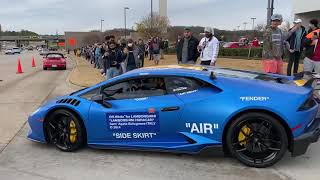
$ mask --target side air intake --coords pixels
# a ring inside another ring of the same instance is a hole
[[[78,106],[80,103],[80,101],[75,99],[69,98],[67,99],[62,99],[57,101],[56,103],[61,104],[70,104],[74,106]]]

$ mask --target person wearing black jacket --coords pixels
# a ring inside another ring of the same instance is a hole
[[[138,51],[138,59],[140,60],[139,67],[144,67],[144,59],[145,49],[145,45],[142,39],[139,39],[137,47]]]
[[[197,48],[199,43],[199,40],[192,36],[191,30],[189,28],[185,28],[184,37],[178,42],[177,47],[177,55],[178,63],[181,64],[195,64],[197,60],[200,55]]]
[[[121,51],[117,48],[116,49],[116,45],[114,42],[110,42],[108,51],[105,54],[105,66],[106,78],[107,80],[117,76],[120,74],[120,65],[122,61],[122,55]]]
[[[293,74],[294,74],[298,73],[299,63],[300,58],[304,48],[304,44],[305,38],[307,34],[306,28],[303,26],[301,26],[302,21],[300,20],[302,19],[297,19],[294,23],[295,25],[299,25],[300,26],[287,40],[287,41],[289,44],[289,53],[290,51],[289,57],[289,61],[287,71],[287,75],[290,76],[291,76],[292,72],[292,66],[293,68]]]

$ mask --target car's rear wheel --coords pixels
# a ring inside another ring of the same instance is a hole
[[[50,142],[52,143],[59,149],[66,152],[70,152],[75,151],[81,148],[84,144],[85,134],[84,129],[82,125],[80,120],[72,113],[66,110],[58,110],[54,112],[53,112],[50,116],[46,122],[46,131]]]
[[[226,140],[228,149],[234,157],[244,164],[251,167],[261,168],[268,167],[273,165],[282,159],[288,148],[288,139],[287,134],[284,128],[278,120],[271,116],[267,114],[263,113],[250,113],[242,115],[233,121],[228,130]]]
[[[43,70],[47,70],[47,67],[43,67]]]

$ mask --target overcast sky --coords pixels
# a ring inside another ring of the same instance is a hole
[[[131,27],[144,16],[150,13],[150,0],[0,0],[0,23],[4,30],[13,30],[18,31],[22,29],[30,30],[42,34],[55,34],[57,29],[60,35],[65,31],[81,31],[96,30],[100,29],[100,19],[104,19],[103,29],[110,29],[124,26],[123,7],[127,6],[131,8],[128,12],[128,27]],[[252,27],[251,17],[257,17],[257,23],[265,23],[267,0],[168,0],[168,15],[172,25],[203,26],[211,26],[216,28],[234,30],[239,24],[243,30],[243,22],[248,22],[247,29]],[[292,20],[292,0],[275,0],[275,12],[283,14],[284,18]],[[154,0],[154,11],[158,11],[158,0]]]

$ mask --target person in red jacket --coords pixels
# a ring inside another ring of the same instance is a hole
[[[255,47],[260,47],[260,44],[258,39],[257,38],[256,36],[252,42],[252,46]]]

